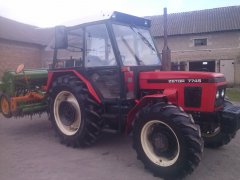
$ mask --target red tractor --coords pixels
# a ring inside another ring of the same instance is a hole
[[[191,72],[161,71],[161,61],[153,40],[149,32],[151,22],[146,19],[116,12],[100,20],[69,27],[59,26],[55,28],[55,45],[53,63],[48,72],[47,84],[44,90],[44,101],[47,101],[51,121],[62,143],[74,147],[91,145],[96,142],[104,130],[120,133],[132,134],[133,140],[133,146],[137,153],[137,157],[142,161],[146,168],[153,172],[157,176],[166,178],[183,177],[192,172],[199,163],[203,152],[203,146],[216,148],[229,143],[239,129],[240,115],[240,108],[225,100],[226,87],[227,83],[223,74],[204,72]]]

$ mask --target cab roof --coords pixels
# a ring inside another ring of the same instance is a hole
[[[123,23],[138,26],[147,27],[145,28],[150,28],[151,24],[151,21],[147,19],[144,18],[131,15],[115,11],[114,11],[110,13],[102,13],[101,15],[85,18],[63,24],[70,27],[72,27],[80,25],[88,24],[92,23],[96,23],[100,21],[109,21]]]

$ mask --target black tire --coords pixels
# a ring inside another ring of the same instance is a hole
[[[59,77],[54,81],[50,90],[50,118],[54,128],[60,138],[62,143],[72,147],[87,146],[91,145],[97,141],[101,133],[103,122],[100,116],[102,108],[91,96],[88,91],[84,83],[74,76],[67,75]]]
[[[136,116],[133,132],[133,146],[137,153],[138,159],[141,160],[146,168],[153,172],[154,176],[172,179],[173,178],[182,178],[191,173],[200,162],[203,150],[203,141],[201,137],[200,128],[196,125],[191,117],[176,106],[164,103],[157,103],[155,104],[149,105],[143,108]]]
[[[206,135],[205,136],[204,132],[202,136],[204,140],[204,145],[205,147],[214,149],[222,147],[223,145],[227,145],[235,136],[236,135],[235,131],[234,133],[226,133],[222,132],[220,127],[218,128],[220,128],[219,132],[215,133],[216,134]]]
[[[226,132],[225,132],[222,130],[223,128],[220,123],[219,124],[215,129],[213,132],[208,131],[205,129],[204,131],[206,132],[202,132],[202,136],[204,140],[204,146],[208,148],[212,148],[213,149],[218,148],[229,143],[235,136],[236,134],[236,132],[230,132],[232,133]],[[226,100],[224,102],[224,107],[227,107],[232,105],[232,103],[230,101]]]
[[[12,116],[12,114],[10,106],[10,100],[9,96],[3,93],[2,95],[1,93],[0,102],[0,108],[2,113],[4,117],[9,118],[13,117]]]

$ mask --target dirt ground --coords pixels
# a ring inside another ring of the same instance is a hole
[[[108,134],[104,136],[97,144],[90,148],[78,149],[67,147],[59,143],[58,139],[55,135],[50,122],[45,114],[41,117],[35,116],[31,118],[6,119],[1,116],[0,121],[0,180],[90,180],[149,180],[160,179],[153,176],[149,171],[145,170],[142,163],[136,159],[135,151],[131,148],[131,137]],[[235,139],[228,145],[216,150],[204,149],[204,154],[201,162],[199,166],[194,172],[185,179],[190,180],[226,180],[233,180],[240,179],[240,132]]]

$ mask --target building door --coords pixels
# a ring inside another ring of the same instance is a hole
[[[224,74],[228,83],[231,84],[235,83],[234,82],[234,60],[220,60],[220,72]]]

